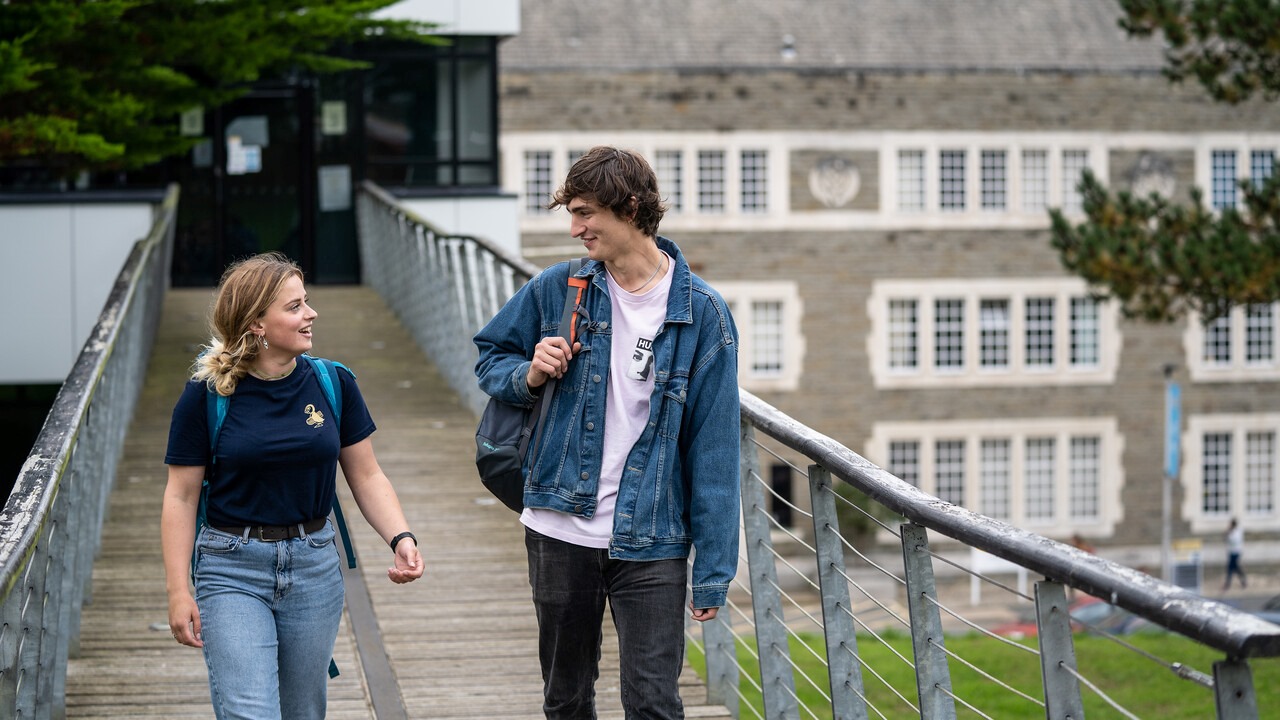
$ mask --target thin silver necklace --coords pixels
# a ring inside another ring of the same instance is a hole
[[[657,275],[659,271],[664,265],[665,253],[662,253],[658,263],[653,272],[643,283],[634,290],[626,291],[633,294],[637,293],[649,284]]]
[[[282,379],[289,376],[293,372],[296,367],[296,359],[288,370],[280,374],[267,376],[258,373],[252,368],[247,372],[257,378],[266,381],[272,381]]]

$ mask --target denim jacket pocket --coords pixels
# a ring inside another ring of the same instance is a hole
[[[688,378],[681,376],[676,376],[667,381],[662,389],[658,420],[658,430],[661,437],[668,439],[678,438],[683,420],[687,396]]]

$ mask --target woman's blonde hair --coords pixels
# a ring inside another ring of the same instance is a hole
[[[280,253],[270,252],[257,255],[235,262],[226,269],[219,284],[211,315],[211,340],[204,352],[196,359],[191,379],[204,381],[222,396],[230,396],[260,351],[259,340],[252,331],[252,324],[263,317],[286,281],[295,276],[302,280],[303,274],[298,265]]]

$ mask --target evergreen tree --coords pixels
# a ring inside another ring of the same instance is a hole
[[[335,48],[372,37],[433,41],[424,23],[373,19],[372,14],[396,0],[335,0],[321,3],[284,0],[8,0],[0,3],[0,164],[30,163],[55,168],[69,175],[84,169],[135,168],[187,150],[194,140],[179,136],[178,114],[194,107],[212,108],[241,96],[261,77],[294,71],[335,72],[364,66],[334,53]]]
[[[1263,183],[1253,179],[1241,182],[1243,208],[1215,212],[1205,207],[1201,191],[1193,189],[1191,206],[1181,206],[1157,195],[1141,198],[1125,192],[1111,193],[1087,172],[1081,184],[1085,222],[1074,226],[1058,211],[1052,211],[1052,241],[1066,268],[1083,277],[1103,295],[1118,300],[1125,315],[1153,321],[1172,321],[1192,311],[1209,320],[1226,314],[1232,306],[1280,301],[1280,175],[1274,175]],[[1166,75],[1173,83],[1191,79],[1199,83],[1219,102],[1236,104],[1257,96],[1271,102],[1280,97],[1280,0],[1118,0],[1124,13],[1119,24],[1133,37],[1148,37],[1159,31],[1166,39]]]

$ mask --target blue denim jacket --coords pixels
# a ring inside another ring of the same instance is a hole
[[[737,331],[723,298],[692,271],[674,243],[659,236],[657,245],[676,261],[665,324],[653,342],[655,381],[647,424],[627,458],[616,504],[609,552],[611,558],[641,561],[684,558],[696,547],[692,579],[694,607],[722,607],[737,567],[740,508],[739,470],[739,398],[737,380]],[[525,506],[593,517],[601,463],[612,323],[608,286],[603,263],[587,260],[578,275],[590,278],[582,305],[587,319],[578,339],[583,345],[556,388],[541,436],[541,450],[532,449],[533,465],[526,464]],[[543,271],[520,289],[474,339],[480,353],[476,368],[480,387],[488,394],[512,405],[531,406],[536,399],[525,381],[534,347],[541,338],[556,335],[565,300],[568,263],[560,263]]]

